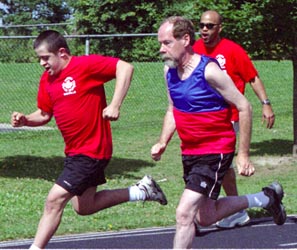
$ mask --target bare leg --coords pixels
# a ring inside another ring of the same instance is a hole
[[[208,226],[221,219],[232,214],[248,207],[248,199],[244,196],[230,196],[222,198],[217,200],[213,200],[193,191],[186,189],[183,193],[176,211],[176,232],[174,240],[174,248],[179,249],[191,248],[195,233],[194,223],[195,217],[200,225],[204,226]]]
[[[248,201],[246,197],[247,196],[228,196],[215,200],[207,199],[206,201],[198,212],[197,217],[197,219],[202,226],[209,226],[219,220],[242,210],[248,208]]]
[[[175,249],[182,249],[191,248],[193,240],[195,236],[194,220],[196,216],[198,208],[203,202],[205,199],[205,197],[198,193],[185,189],[182,195],[178,206],[176,212],[176,230],[173,247]]]
[[[238,196],[238,192],[236,182],[236,175],[233,162],[232,165],[227,171],[225,174],[222,184],[222,186],[227,196]],[[234,130],[236,133],[237,136],[239,132],[239,123],[238,121],[237,122],[233,122],[232,121]]]
[[[247,214],[246,210],[242,210],[237,213],[233,214],[216,222],[216,226],[220,228],[232,228],[236,226],[242,226],[248,223],[250,219],[248,214]],[[235,169],[231,167],[227,170],[222,183],[223,188],[227,196],[238,196],[238,193],[236,181],[236,176]]]
[[[228,169],[224,177],[222,184],[224,190],[227,196],[238,196],[238,192],[236,182],[236,176],[235,171],[233,167],[232,167]]]
[[[43,215],[39,223],[36,235],[33,244],[38,247],[42,249],[46,246],[48,242],[56,231],[60,223],[64,208],[67,203],[71,198],[73,196],[61,187],[55,184],[52,188],[49,193],[46,201]]]
[[[91,187],[84,192],[82,196],[76,196],[72,198],[72,204],[76,212],[81,215],[89,215],[97,212],[103,209],[111,207],[125,202],[129,201],[129,193],[128,188],[123,189],[109,190],[104,190],[97,192],[96,191],[96,187]]]
[[[45,247],[49,241],[56,231],[61,221],[63,211],[68,201],[72,198],[72,203],[74,208],[78,214],[83,215],[87,215],[92,214],[106,208],[125,202],[129,201],[129,194],[128,189],[108,190],[104,190],[96,193],[96,187],[92,187],[86,190],[82,196],[74,196],[58,185],[55,184],[50,191],[48,196],[46,202],[43,215],[39,223],[36,235],[33,244],[41,249]]]

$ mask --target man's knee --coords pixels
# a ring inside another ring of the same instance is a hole
[[[75,212],[79,215],[82,216],[90,215],[91,214],[88,207],[84,206],[76,206],[74,207],[73,207]]]
[[[213,219],[211,220],[210,221],[208,216],[201,216],[198,221],[198,218],[197,220],[198,224],[203,227],[207,227],[212,225],[213,223]]]
[[[74,210],[78,215],[83,216],[89,215],[93,213],[93,206],[95,202],[93,199],[85,199],[82,197],[74,197],[72,200],[72,205]]]
[[[46,200],[45,205],[45,210],[48,214],[49,213],[62,210],[64,208],[64,204],[63,200],[62,200],[57,197],[56,197],[49,195]]]
[[[200,226],[206,227],[210,226],[218,220],[218,216],[216,208],[216,201],[209,199],[208,198],[200,208],[197,213],[196,218],[197,221]]]
[[[71,200],[74,211],[79,215],[84,216],[92,214],[98,211],[102,209],[100,209],[95,207],[96,199],[97,197],[98,199],[98,195],[96,189],[98,188],[95,186],[93,187],[91,187],[86,190],[85,190],[83,194],[79,196],[74,196]],[[102,191],[98,192],[101,194],[105,194],[106,193]]]
[[[69,199],[73,196],[70,194],[65,190],[57,185],[54,185],[54,186],[49,193],[46,199],[45,206],[45,211],[48,212],[59,211],[63,210]]]
[[[190,214],[187,210],[186,212],[185,210],[178,207],[176,210],[176,222],[178,225],[187,226],[191,224],[192,222],[193,224],[194,218],[195,216]]]

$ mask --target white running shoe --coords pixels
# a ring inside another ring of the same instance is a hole
[[[145,175],[140,181],[136,183],[136,186],[138,186],[140,190],[144,191],[146,197],[145,200],[148,201],[157,201],[162,205],[167,205],[167,200],[165,195],[160,187],[156,182],[151,176]]]
[[[219,228],[233,228],[237,226],[243,226],[249,223],[250,219],[248,213],[244,210],[241,211],[236,213],[217,222],[216,225]]]

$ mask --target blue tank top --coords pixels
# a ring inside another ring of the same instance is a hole
[[[213,154],[234,152],[236,139],[231,120],[231,110],[221,94],[211,87],[204,77],[205,68],[208,63],[216,60],[205,56],[201,56],[201,60],[190,76],[186,80],[181,80],[178,75],[177,69],[169,69],[166,77],[169,91],[174,106],[173,111],[177,132],[181,140],[181,146],[182,154],[187,155],[192,155]]]
[[[181,111],[186,112],[201,112],[216,111],[224,109],[229,106],[224,99],[216,90],[212,88],[206,80],[204,74],[206,65],[212,61],[217,63],[217,60],[205,56],[201,56],[201,61],[188,78],[182,81],[178,76],[177,69],[174,68],[169,70],[167,74],[167,80],[169,92],[175,108]]]

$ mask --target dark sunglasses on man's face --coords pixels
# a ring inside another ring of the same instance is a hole
[[[199,23],[200,30],[201,29],[203,29],[205,27],[210,30],[214,28],[214,26],[218,25],[220,24],[206,23]]]

